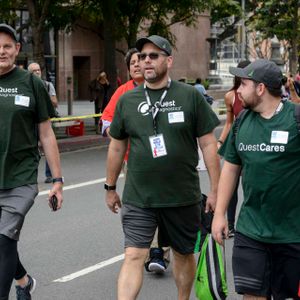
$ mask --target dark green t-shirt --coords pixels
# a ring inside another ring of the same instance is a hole
[[[237,231],[259,241],[271,243],[285,243],[300,242],[300,140],[294,115],[294,104],[286,101],[281,112],[270,119],[264,119],[259,114],[252,111],[247,112],[240,125],[234,142],[232,130],[222,148],[225,160],[242,166],[242,182],[244,194],[244,198],[237,224]]]
[[[149,137],[154,135],[153,119],[152,114],[148,112],[149,107],[147,103],[143,85],[124,94],[118,103],[113,121],[110,128],[110,135],[116,139],[124,139],[129,137],[130,149],[128,163],[128,171],[123,196],[123,203],[127,203],[142,207],[169,207],[186,206],[199,202],[200,196],[199,178],[196,168],[198,161],[198,151],[196,138],[211,132],[219,124],[219,120],[199,92],[193,87],[173,80],[156,118],[157,133],[163,135],[167,155],[154,158],[152,152]],[[152,104],[159,100],[165,89],[155,90],[148,90]]]
[[[26,71],[15,67],[11,72],[0,76],[0,136],[1,140],[0,147],[0,189],[8,189],[21,186],[27,184],[33,184],[37,182],[37,172],[39,160],[38,143],[37,124],[46,120],[54,115],[54,111],[48,94],[42,82],[38,77],[31,75]],[[32,86],[34,86],[36,97],[34,95]]]

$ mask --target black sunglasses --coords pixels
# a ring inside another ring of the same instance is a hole
[[[162,52],[153,52],[149,53],[140,53],[138,54],[138,58],[142,61],[144,61],[145,60],[147,56],[152,60],[156,60],[158,59],[160,55],[167,56],[169,56],[166,53]]]

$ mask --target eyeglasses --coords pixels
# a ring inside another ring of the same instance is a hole
[[[138,54],[139,59],[142,61],[144,61],[145,60],[147,56],[152,60],[157,60],[161,54],[163,56],[169,56],[166,53],[162,52],[152,52],[150,53],[142,53]]]

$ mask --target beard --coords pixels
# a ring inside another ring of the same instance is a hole
[[[156,70],[152,69],[152,72],[148,74],[147,73],[144,69],[144,77],[146,81],[150,83],[154,83],[159,82],[166,77],[168,71],[167,67],[164,67],[159,70]]]
[[[247,109],[251,109],[251,110],[255,111],[255,109],[262,101],[262,100],[259,96],[255,95],[250,96],[252,97],[248,97],[248,98],[246,101],[243,97],[242,100],[242,104],[243,108]]]

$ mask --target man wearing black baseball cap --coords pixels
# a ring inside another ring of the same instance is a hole
[[[135,47],[140,51],[139,55],[141,72],[145,79],[145,84],[139,86],[123,95],[118,103],[110,129],[111,141],[108,153],[106,185],[106,201],[110,210],[116,214],[121,206],[121,202],[116,190],[116,184],[125,151],[130,139],[130,153],[128,161],[128,170],[122,200],[122,223],[125,237],[125,257],[118,280],[118,299],[136,299],[141,288],[143,277],[143,268],[155,231],[158,226],[160,247],[171,246],[174,256],[173,272],[178,290],[178,299],[189,299],[194,280],[196,266],[193,252],[197,250],[197,238],[199,233],[201,192],[199,182],[199,177],[196,167],[198,163],[198,143],[202,151],[209,173],[211,185],[206,209],[214,210],[220,167],[220,163],[217,154],[217,142],[212,130],[220,123],[215,114],[201,94],[192,86],[170,79],[169,73],[173,61],[171,45],[165,38],[155,35],[139,39]],[[154,257],[159,258],[156,252]]]
[[[258,60],[243,68],[230,68],[230,73],[241,78],[241,84],[237,91],[244,107],[249,109],[244,111],[236,120],[227,139],[219,151],[225,160],[222,170],[218,190],[218,198],[212,228],[212,235],[218,243],[223,244],[223,235],[228,236],[228,227],[225,215],[229,202],[241,169],[243,176],[242,184],[244,193],[244,199],[237,223],[233,251],[232,265],[236,292],[240,294],[244,294],[247,299],[285,299],[289,298],[300,299],[299,291],[300,265],[300,204],[299,200],[300,188],[300,140],[295,116],[297,109],[293,102],[281,102],[281,86],[282,74],[278,66],[273,62],[266,60]]]
[[[16,30],[11,27],[11,26],[4,23],[1,23],[0,26],[0,32],[4,32],[8,34],[17,42],[18,42]]]
[[[15,65],[15,61],[19,53],[20,45],[17,41],[16,31],[10,26],[6,24],[0,24],[0,110],[1,114],[0,123],[0,135],[1,139],[0,148],[0,300],[8,300],[11,286],[14,279],[16,280],[16,292],[18,300],[30,300],[36,284],[35,278],[29,276],[20,261],[17,248],[18,242],[25,217],[31,208],[38,193],[37,176],[39,158],[38,139],[42,145],[53,176],[53,186],[49,194],[49,202],[52,195],[58,199],[57,208],[62,206],[62,180],[59,155],[56,139],[49,118],[55,115],[48,93],[40,79]]]

